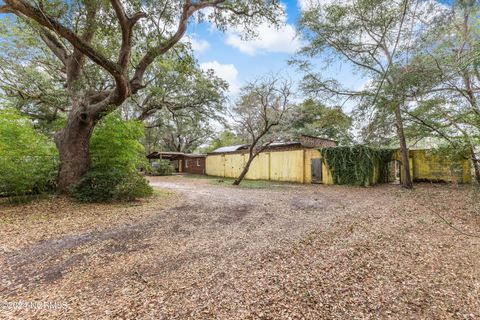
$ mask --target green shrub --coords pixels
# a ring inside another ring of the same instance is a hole
[[[0,196],[22,196],[28,194],[36,194],[54,189],[57,171],[58,161],[58,156],[54,143],[47,137],[34,129],[33,125],[29,119],[20,115],[17,111],[10,109],[0,110]]]
[[[158,159],[153,165],[152,163],[151,173],[155,175],[164,176],[172,175],[175,171],[174,167],[171,163],[171,161],[164,159]]]
[[[128,201],[151,195],[153,191],[144,177],[138,173],[138,169],[147,165],[144,148],[140,141],[143,137],[144,128],[141,122],[135,121],[124,121],[117,115],[111,114],[103,119],[94,130],[91,142],[91,151],[92,165],[90,170],[83,176],[81,180],[72,190],[72,195],[79,200],[85,202]]]
[[[113,199],[117,200],[130,201],[134,200],[138,198],[149,196],[153,194],[153,191],[145,177],[138,173],[136,173],[123,180],[115,187],[114,192]]]
[[[142,175],[136,172],[120,170],[115,168],[110,170],[105,170],[98,167],[90,169],[82,178],[80,182],[72,190],[72,195],[79,200],[83,202],[97,202],[120,201],[129,201],[144,197],[151,195],[153,191],[148,182]]]
[[[123,170],[134,171],[148,164],[145,154],[145,149],[140,141],[144,138],[144,127],[142,123],[134,120],[128,121],[122,120],[117,114],[110,114],[102,120],[96,127],[93,133],[90,145],[90,151],[92,162],[92,167],[118,168]]]

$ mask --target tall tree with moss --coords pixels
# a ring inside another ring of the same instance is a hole
[[[341,107],[329,107],[319,102],[312,99],[308,99],[298,105],[293,112],[292,123],[292,129],[295,134],[304,134],[322,137],[332,139],[338,141],[340,144],[345,145],[352,143],[353,139],[350,131],[352,124],[352,120],[348,115],[344,113]]]
[[[233,185],[239,185],[248,172],[251,164],[256,157],[275,141],[282,137],[284,132],[288,132],[289,122],[289,115],[293,107],[291,100],[293,98],[292,83],[287,80],[272,76],[250,83],[242,88],[240,96],[237,103],[232,109],[231,115],[236,125],[236,131],[242,136],[248,144],[248,159],[240,175],[234,180]]]
[[[408,133],[413,139],[434,138],[441,143],[449,145],[451,153],[456,153],[472,161],[476,179],[480,184],[480,106],[478,102],[480,95],[480,57],[478,53],[480,48],[478,40],[480,36],[480,4],[476,1],[461,1],[454,3],[448,20],[430,31],[419,48],[417,56],[409,66],[410,76],[405,78],[405,83],[414,88],[411,103],[403,106],[403,111],[410,123],[408,127]]]
[[[397,134],[397,140],[400,147],[403,174],[402,185],[406,188],[412,188],[412,181],[410,176],[408,148],[404,132],[404,116],[401,111],[406,99],[402,91],[394,90],[399,80],[397,68],[406,64],[410,58],[409,53],[410,48],[425,29],[424,24],[428,24],[437,9],[430,2],[418,0],[397,0],[393,1],[379,0],[355,0],[343,2],[313,5],[303,14],[300,24],[302,32],[308,43],[301,51],[295,62],[305,74],[303,85],[304,91],[311,95],[320,96],[326,99],[335,99],[345,103],[346,99],[356,101],[358,105],[371,109],[375,112],[385,112],[393,116]],[[363,76],[370,80],[361,90],[350,90],[343,88],[335,78],[322,77],[321,71],[315,70],[308,59],[320,58],[328,64],[332,59],[338,59],[350,64]]]
[[[89,148],[91,135],[96,124],[100,119],[120,106],[129,98],[148,86],[152,79],[146,78],[150,66],[174,48],[186,33],[189,21],[194,15],[201,20],[209,20],[223,30],[228,26],[244,26],[246,36],[252,35],[251,27],[257,25],[260,21],[267,20],[274,24],[278,23],[283,7],[276,1],[213,0],[157,1],[119,0],[101,1],[85,0],[48,2],[44,1],[12,0],[3,0],[0,4],[0,14],[16,18],[11,20],[12,25],[23,24],[26,32],[34,33],[43,42],[42,47],[30,47],[31,51],[48,49],[60,65],[59,75],[64,78],[64,89],[68,102],[66,107],[68,114],[64,127],[54,135],[60,156],[58,187],[60,191],[68,192],[69,188],[78,181],[90,166]],[[86,68],[94,68],[104,85],[90,85]]]

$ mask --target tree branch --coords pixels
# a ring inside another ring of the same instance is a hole
[[[187,29],[189,18],[197,11],[207,7],[215,7],[226,0],[202,1],[195,3],[191,3],[191,0],[187,0],[183,8],[178,27],[175,33],[169,39],[158,46],[149,50],[142,58],[135,69],[134,75],[130,82],[132,86],[133,94],[144,86],[142,84],[144,74],[149,65],[159,56],[165,53],[177,43],[178,43],[185,33]]]
[[[2,5],[4,6],[0,6],[0,14],[5,13],[13,13],[13,12],[10,6],[6,5]]]
[[[97,64],[113,75],[117,75],[121,73],[119,66],[105,57],[90,46],[89,44],[79,37],[71,30],[52,18],[47,16],[43,11],[31,5],[26,0],[4,0],[11,12],[17,15],[23,15],[32,19],[44,27],[55,32],[68,41],[76,48],[87,56]]]
[[[41,33],[41,37],[42,39],[48,47],[59,60],[66,66],[68,57],[68,52],[64,45],[50,32],[44,28],[42,28]]]
[[[132,47],[132,31],[135,24],[137,22],[143,17],[146,17],[146,14],[142,12],[137,13],[131,18],[128,17],[122,4],[120,0],[112,0],[110,1],[115,12],[121,28],[122,38],[122,42],[118,60],[118,64],[120,65],[123,70],[126,70],[129,60]]]

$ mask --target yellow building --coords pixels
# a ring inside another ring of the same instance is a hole
[[[277,143],[273,143],[266,151],[259,154],[253,161],[245,178],[255,180],[267,180],[284,181],[302,183],[310,183],[314,182],[325,183],[333,183],[327,167],[321,162],[319,148],[336,146],[336,141],[305,135],[301,135],[299,142]],[[235,178],[239,176],[245,165],[248,160],[248,145],[240,145],[220,148],[207,155],[206,164],[206,174],[214,176]]]
[[[253,180],[269,180],[302,183],[312,183],[335,184],[327,164],[323,160],[319,148],[334,146],[335,142],[330,140],[306,136],[310,139],[320,139],[309,143],[301,138],[299,142],[274,144],[265,151],[259,154],[253,161],[245,178]],[[439,181],[465,183],[471,183],[471,168],[468,160],[457,163],[451,163],[432,154],[425,150],[411,150],[410,155],[411,172],[414,181]],[[248,146],[244,145],[220,148],[207,155],[206,162],[206,174],[213,176],[236,178],[240,175],[249,157]],[[392,180],[398,178],[400,170],[398,152],[394,156],[390,166]],[[380,179],[379,168],[374,166],[373,171],[372,184],[378,183]]]
[[[461,161],[451,161],[436,154],[432,150],[424,149],[418,149],[414,150],[409,150],[410,172],[413,181],[451,182],[456,183],[472,183],[471,161],[465,159]],[[398,160],[401,157],[398,150],[394,158]]]

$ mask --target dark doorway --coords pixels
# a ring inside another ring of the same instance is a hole
[[[312,175],[312,183],[321,183],[323,182],[322,173],[322,160],[320,159],[312,159],[311,169]]]

